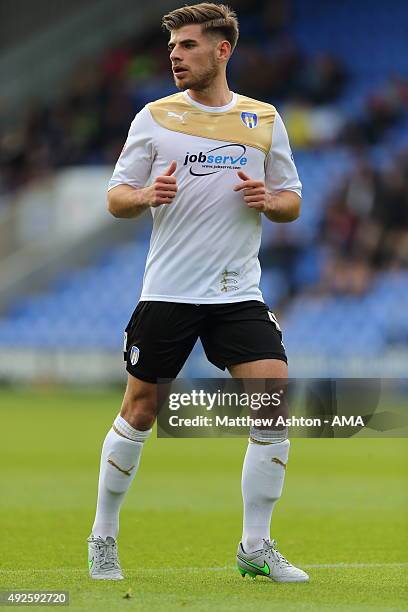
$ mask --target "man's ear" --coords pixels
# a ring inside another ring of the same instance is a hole
[[[231,54],[231,44],[226,40],[221,40],[217,45],[217,56],[219,60],[228,60]]]

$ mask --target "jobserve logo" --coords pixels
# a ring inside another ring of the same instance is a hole
[[[227,144],[209,150],[205,152],[201,151],[197,153],[193,153],[187,152],[184,161],[184,166],[189,166],[189,171],[192,176],[204,176],[217,173],[226,170],[240,170],[247,164],[248,160],[246,156],[246,146],[239,144]]]

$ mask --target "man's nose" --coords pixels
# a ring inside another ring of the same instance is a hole
[[[177,61],[181,61],[181,57],[179,48],[176,45],[172,50],[170,54],[170,59],[172,62]]]

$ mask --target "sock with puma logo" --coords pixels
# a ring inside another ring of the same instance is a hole
[[[139,431],[130,426],[123,418],[118,415],[114,422],[113,426],[106,436],[102,449],[99,479],[97,506],[95,520],[92,530],[93,536],[105,538],[110,536],[116,539],[119,531],[119,512],[127,492],[137,472],[144,442],[153,430]]]
[[[288,458],[290,443],[288,439],[277,443],[267,443],[259,441],[251,436],[244,462],[242,476],[242,492],[244,508],[242,545],[246,553],[261,549],[263,545],[263,540],[270,540],[270,527],[273,508],[281,496],[284,482],[286,466]]]

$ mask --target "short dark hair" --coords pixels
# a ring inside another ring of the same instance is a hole
[[[235,11],[226,5],[204,2],[197,4],[183,7],[176,9],[165,15],[162,19],[162,27],[170,32],[178,29],[186,25],[200,24],[205,32],[218,35],[227,40],[231,45],[233,51],[238,41],[239,31],[239,26],[237,17]]]

